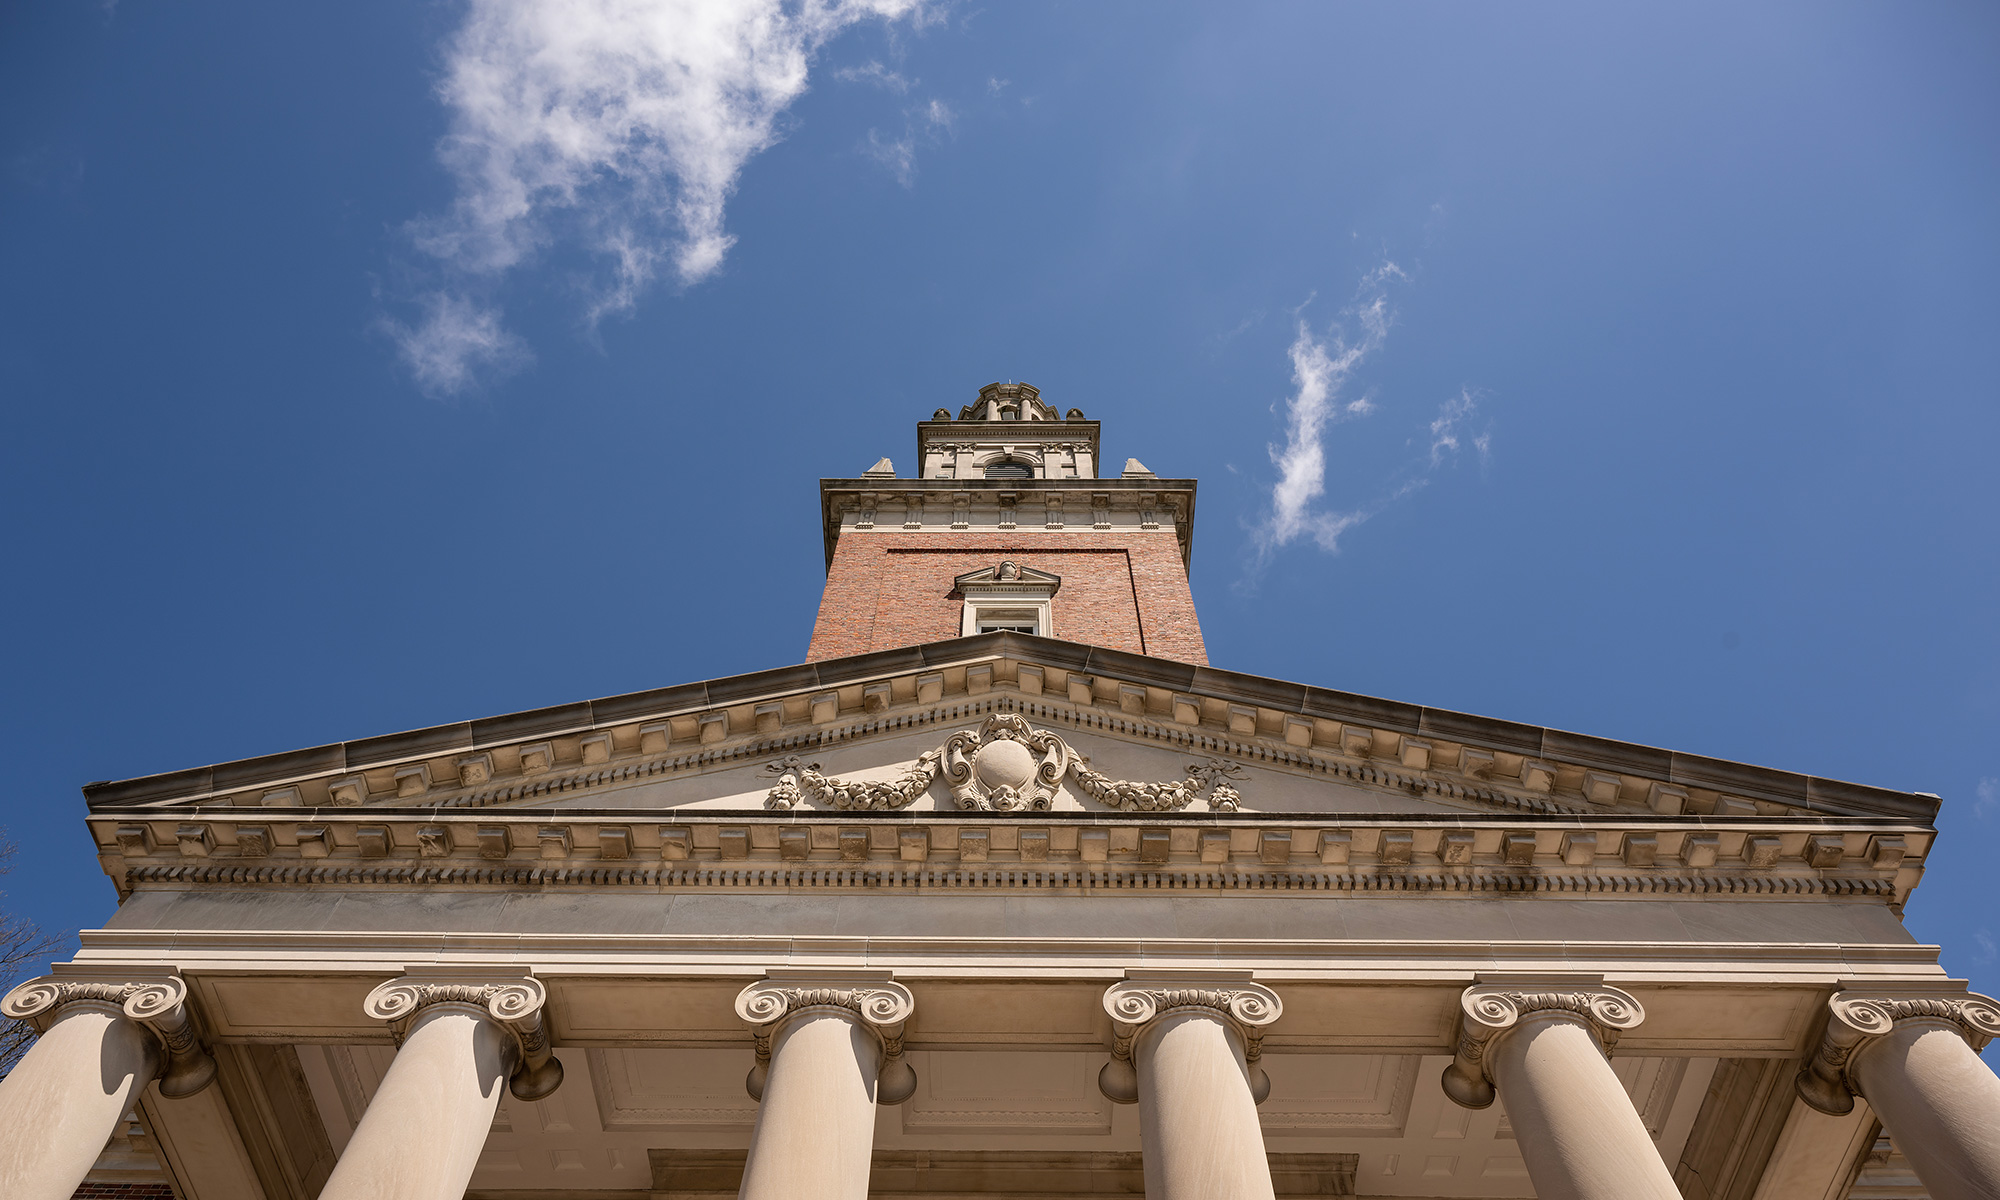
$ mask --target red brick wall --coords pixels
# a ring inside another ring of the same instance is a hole
[[[1162,532],[846,532],[839,539],[807,657],[810,662],[960,636],[962,600],[953,589],[954,577],[1006,558],[1063,578],[1052,605],[1055,637],[1206,666],[1205,649],[1175,535]]]

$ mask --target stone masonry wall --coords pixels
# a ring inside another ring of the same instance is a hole
[[[1061,576],[1063,582],[1052,603],[1055,637],[1206,666],[1205,648],[1175,536],[1171,530],[1109,532],[937,532],[847,532],[838,541],[807,658],[813,661],[959,637],[963,600],[953,589],[954,577],[1004,559]]]

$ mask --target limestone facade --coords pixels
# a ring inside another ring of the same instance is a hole
[[[0,1195],[40,1200],[164,1186],[182,1200],[924,1197],[1689,1197],[1695,1200],[2000,1195],[2000,1085],[1976,1054],[2000,1029],[2000,1007],[1949,978],[1900,920],[1936,835],[1937,799],[1222,671],[1195,660],[1068,638],[1059,614],[1052,637],[1009,631],[927,637],[790,667],[89,787],[87,824],[121,905],[74,959],[0,1002],[46,1032],[0,1090]],[[981,545],[954,556],[944,582],[1007,604],[1088,595],[1073,567]],[[1024,385],[996,385],[939,430],[970,422],[1070,427]],[[1095,427],[1032,464],[1097,487]],[[834,557],[879,535],[840,525]]]

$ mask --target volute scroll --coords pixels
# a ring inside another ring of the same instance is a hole
[[[214,1080],[218,1065],[202,1043],[185,982],[177,973],[154,977],[127,977],[123,972],[77,971],[44,976],[18,985],[0,999],[0,1013],[17,1020],[26,1020],[43,1033],[72,1006],[86,1006],[124,1017],[146,1028],[159,1043],[165,1065],[158,1078],[159,1090],[167,1098],[181,1098],[200,1093]]]

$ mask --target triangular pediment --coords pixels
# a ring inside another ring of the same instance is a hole
[[[802,793],[796,812],[840,812],[839,802],[808,795],[808,770],[835,786],[902,780],[931,754],[936,774],[901,807],[951,808],[968,802],[944,775],[954,737],[965,763],[982,763],[981,779],[1017,779],[1020,756],[1005,747],[978,758],[995,740],[1027,746],[1041,770],[1050,737],[1063,743],[1047,811],[1206,811],[1221,785],[1244,812],[1508,812],[1569,817],[1716,815],[1744,817],[1812,814],[1930,820],[1935,797],[1848,784],[1035,637],[997,633],[817,663],[86,788],[93,811],[190,805],[270,808],[567,806],[763,808],[789,771]],[[1014,736],[996,738],[986,725],[1000,715],[1020,721]]]

